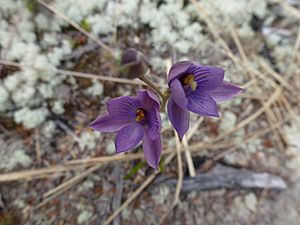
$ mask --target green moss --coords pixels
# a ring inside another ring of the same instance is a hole
[[[80,27],[89,32],[91,30],[91,26],[87,21],[86,19],[82,20],[80,23]]]
[[[32,13],[37,13],[38,9],[38,4],[36,0],[25,0],[26,7],[28,10],[29,11]]]

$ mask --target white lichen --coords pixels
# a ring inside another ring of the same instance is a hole
[[[84,131],[86,132],[82,132],[80,136],[79,146],[81,150],[87,149],[88,150],[94,150],[96,146],[98,140],[100,136],[100,133],[98,132]]]
[[[14,113],[14,119],[17,123],[21,123],[24,127],[30,129],[38,126],[44,122],[48,113],[47,109],[43,108],[33,109],[27,108],[29,107],[25,107],[19,110]]]
[[[18,166],[20,166],[24,168],[28,168],[31,165],[32,161],[31,157],[25,153],[25,151],[21,149],[17,149],[11,154],[7,154],[1,157],[0,170],[4,170],[3,169],[8,171],[12,170]]]

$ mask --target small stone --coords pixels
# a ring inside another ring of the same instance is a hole
[[[126,208],[122,211],[121,215],[123,219],[124,220],[128,220],[130,217],[130,211],[132,211],[127,208]]]
[[[134,211],[134,215],[135,215],[137,220],[140,222],[142,222],[144,217],[143,211],[139,209],[135,209]]]
[[[221,131],[226,131],[231,129],[235,126],[237,118],[235,114],[229,111],[226,111],[223,116],[220,126]]]
[[[115,145],[113,141],[109,141],[107,144],[106,148],[106,152],[108,155],[112,155],[115,154]]]
[[[77,218],[77,223],[80,224],[87,224],[87,223],[92,216],[92,213],[88,211],[85,211],[81,212]]]
[[[256,211],[257,199],[255,195],[256,194],[250,193],[246,195],[245,198],[245,203],[247,208],[253,212],[255,212]]]

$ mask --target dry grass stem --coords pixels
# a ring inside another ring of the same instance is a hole
[[[72,76],[77,77],[92,79],[97,79],[99,80],[113,82],[126,84],[137,85],[143,85],[143,82],[136,80],[122,78],[110,77],[102,75],[87,73],[72,71],[60,69],[55,69],[52,71],[46,70],[48,69],[39,68],[27,65],[23,65],[21,64],[0,59],[0,64],[21,68],[29,68],[37,71],[44,72],[51,72],[68,76]]]
[[[36,128],[35,131],[35,145],[36,159],[39,164],[42,162],[41,152],[40,139],[39,128]]]
[[[101,41],[101,40],[91,33],[88,32],[82,28],[74,21],[61,12],[53,6],[48,4],[45,2],[41,0],[37,0],[38,2],[56,15],[69,24],[86,36],[90,39],[96,43],[113,57],[115,58],[116,56],[113,50]]]

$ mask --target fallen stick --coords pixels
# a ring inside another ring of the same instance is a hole
[[[198,174],[193,178],[188,177],[184,179],[182,188],[182,192],[199,191],[211,190],[216,189],[222,188],[235,189],[256,189],[279,190],[284,190],[288,187],[286,183],[281,177],[267,173],[256,173],[249,170],[232,168],[232,167],[217,164],[213,169],[206,173],[202,173]],[[176,186],[177,178],[173,178],[162,181],[172,187]]]

